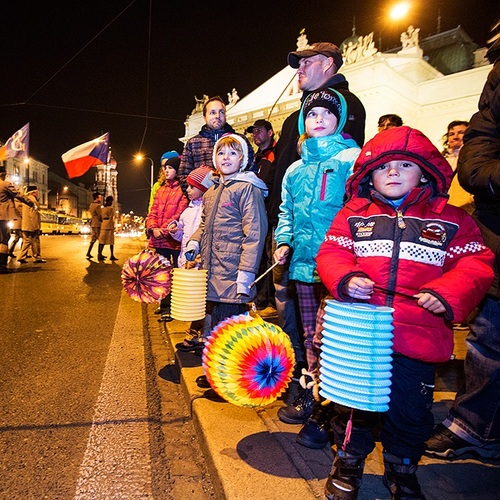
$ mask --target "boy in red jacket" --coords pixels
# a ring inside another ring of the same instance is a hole
[[[373,304],[393,307],[393,354],[391,396],[388,411],[383,414],[380,438],[384,451],[384,483],[391,493],[391,499],[411,498],[424,499],[416,474],[417,466],[433,428],[432,400],[435,375],[435,363],[449,361],[453,348],[452,323],[464,321],[486,292],[493,279],[493,254],[484,244],[479,229],[471,217],[462,209],[449,205],[447,192],[452,176],[451,167],[429,140],[420,131],[405,126],[381,131],[363,147],[346,187],[348,200],[334,220],[316,257],[318,274],[334,299],[342,301],[368,301]],[[346,428],[351,410],[336,403],[332,426],[336,448],[334,463],[326,485],[326,498],[348,500],[357,498],[366,456],[374,449],[375,441],[371,429],[378,420],[378,413],[354,410],[350,438],[346,441]],[[315,341],[319,347],[321,340],[317,334]]]

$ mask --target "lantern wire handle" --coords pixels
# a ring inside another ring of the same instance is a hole
[[[279,264],[279,261],[277,261],[255,280],[250,286],[251,288],[275,267]]]

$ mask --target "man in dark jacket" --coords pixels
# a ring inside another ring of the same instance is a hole
[[[469,452],[485,458],[500,458],[500,242],[500,32],[496,40],[487,52],[487,56],[494,65],[488,77],[479,101],[479,111],[473,115],[464,137],[464,144],[459,155],[457,171],[459,181],[463,188],[474,195],[475,209],[473,216],[478,224],[486,245],[495,252],[496,260],[494,266],[495,278],[492,286],[479,306],[477,315],[470,325],[470,332],[466,339],[467,351],[465,362],[465,379],[445,420],[437,426],[432,437],[426,444],[426,454],[443,459],[455,458]],[[497,25],[500,31],[500,21]]]
[[[343,75],[337,72],[344,62],[337,46],[329,42],[318,42],[303,50],[288,53],[288,64],[297,70],[299,88],[303,91],[301,102],[305,100],[310,93],[322,87],[330,87],[342,94],[347,103],[348,118],[343,131],[349,135],[362,147],[364,142],[366,113],[363,104],[348,88],[348,83]],[[278,221],[279,207],[281,203],[281,186],[284,174],[288,167],[299,158],[297,150],[299,109],[284,120],[280,137],[275,148],[276,172],[274,184],[268,203],[269,221],[274,231]],[[293,288],[288,281],[288,265],[275,267],[273,274],[275,289],[276,307],[281,328],[290,336],[295,347],[297,341],[302,344],[298,327],[295,296]],[[300,393],[294,402],[288,407],[280,409],[279,418],[288,423],[305,423],[312,411],[312,393],[309,389]],[[300,360],[302,355],[295,349],[296,357]]]

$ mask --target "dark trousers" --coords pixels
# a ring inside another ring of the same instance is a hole
[[[393,365],[391,381],[391,392],[388,412],[379,413],[357,410],[353,411],[353,425],[350,440],[346,447],[346,451],[354,456],[365,457],[375,448],[374,430],[380,424],[380,440],[385,451],[399,458],[409,458],[417,462],[423,454],[425,441],[431,436],[434,424],[432,408],[435,374],[435,365],[396,354],[393,357]],[[336,404],[334,416],[331,421],[336,446],[340,450],[344,442],[346,426],[351,413],[351,409]]]

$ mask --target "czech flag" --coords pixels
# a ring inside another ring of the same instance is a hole
[[[17,157],[21,159],[27,159],[29,156],[29,122],[11,136],[7,141],[4,146],[0,147],[0,161],[2,161],[13,157]]]
[[[86,173],[89,169],[91,167],[95,165],[107,164],[109,152],[109,133],[106,133],[98,138],[80,145],[64,153],[61,157],[67,171],[69,178],[79,177]]]

